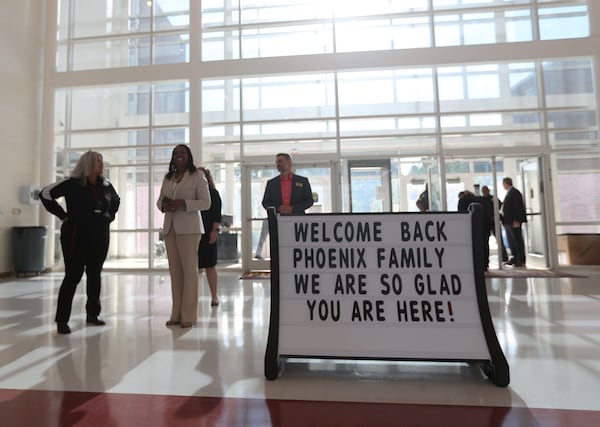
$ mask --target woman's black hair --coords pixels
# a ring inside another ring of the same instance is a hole
[[[188,145],[184,144],[179,144],[173,148],[171,159],[169,165],[169,170],[166,176],[167,179],[171,179],[173,175],[177,172],[177,168],[174,161],[174,152],[178,147],[182,147],[186,150],[188,157],[188,163],[186,169],[190,174],[197,173],[197,167],[194,165],[192,153]]]

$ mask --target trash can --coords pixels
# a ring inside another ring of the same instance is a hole
[[[239,260],[238,249],[238,234],[236,233],[225,232],[218,234],[217,241],[218,260],[229,260],[237,262]]]
[[[22,273],[39,273],[44,270],[44,266],[47,236],[47,227],[43,226],[28,226],[24,227],[13,227],[13,253],[14,269],[17,274]]]

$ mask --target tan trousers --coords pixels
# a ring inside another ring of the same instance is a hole
[[[199,276],[197,269],[197,259],[198,247],[201,235],[199,234],[176,234],[172,228],[165,236],[165,243],[171,280],[172,300],[172,308],[170,320],[177,320],[183,323],[189,322],[196,323],[197,317]]]

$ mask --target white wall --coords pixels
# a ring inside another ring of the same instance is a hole
[[[0,157],[1,182],[0,189],[0,275],[13,271],[12,254],[12,227],[38,225],[39,205],[28,205],[20,203],[19,190],[21,186],[39,186],[39,159],[41,65],[42,61],[42,12],[45,0],[0,0],[0,59]]]

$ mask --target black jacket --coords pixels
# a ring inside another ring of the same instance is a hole
[[[527,222],[524,200],[520,191],[513,187],[511,187],[508,191],[504,199],[502,209],[503,214],[502,219],[502,224],[512,224],[514,220],[523,223]]]
[[[120,199],[110,182],[100,176],[95,185],[78,178],[69,178],[57,183],[44,187],[40,194],[41,201],[47,210],[62,220],[66,218],[77,224],[108,224],[114,220],[120,204]],[[55,199],[65,197],[66,205],[66,211]]]
[[[314,203],[312,194],[312,190],[308,178],[294,174],[292,176],[291,201],[291,205],[293,209],[293,214],[304,214],[305,210],[311,207]],[[270,207],[278,208],[282,204],[281,183],[281,177],[277,176],[268,181],[265,190],[262,202],[262,206],[266,209]]]

